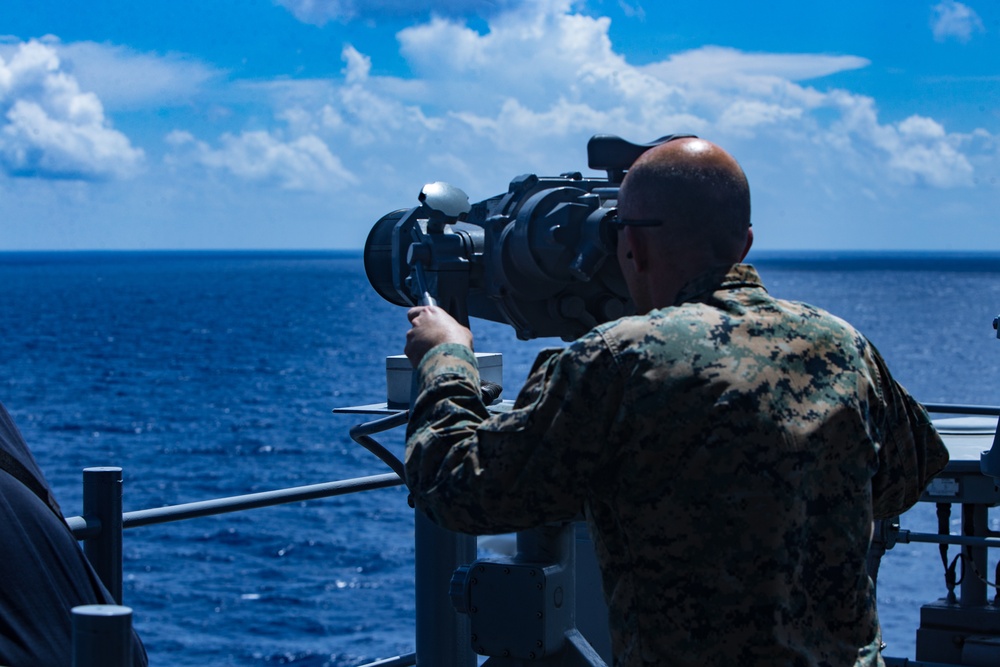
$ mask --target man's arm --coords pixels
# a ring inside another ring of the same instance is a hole
[[[421,360],[417,368],[419,391],[408,426],[406,476],[417,505],[441,525],[454,530],[476,533],[505,532],[577,516],[592,488],[606,478],[597,472],[612,466],[606,442],[621,405],[623,383],[615,363],[599,335],[591,333],[536,368],[511,411],[490,416],[480,398],[478,373],[471,348],[451,342],[434,346]],[[420,337],[419,333],[408,337],[408,341]]]
[[[948,463],[949,455],[944,443],[934,428],[926,411],[908,392],[893,379],[881,355],[870,346],[880,388],[883,415],[878,459],[879,467],[872,480],[873,512],[876,519],[897,516],[915,505],[927,484]]]

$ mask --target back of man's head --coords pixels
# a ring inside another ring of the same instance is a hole
[[[663,231],[673,239],[680,235],[693,245],[702,245],[722,261],[740,261],[747,242],[747,231],[750,225],[750,192],[745,174],[734,158],[718,146],[702,139],[686,138],[668,142],[647,151],[630,168],[621,189],[619,207],[627,217],[665,220]]]

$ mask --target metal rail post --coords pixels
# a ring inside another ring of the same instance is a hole
[[[469,617],[456,612],[449,593],[453,573],[459,566],[471,563],[476,559],[476,537],[448,531],[438,526],[418,510],[415,514],[415,587],[416,609],[416,667],[471,667],[476,665],[476,656],[471,647]]]
[[[985,577],[989,575],[987,567],[987,547],[979,545],[969,545],[962,548],[968,559],[963,565],[963,574],[960,586],[960,597],[959,604],[964,607],[979,607],[987,604],[987,585]],[[989,525],[988,514],[988,506],[984,504],[962,504],[963,535],[981,536],[987,534]]]
[[[115,605],[84,605],[72,608],[73,667],[129,667],[132,662],[132,608]]]
[[[97,536],[87,539],[84,543],[84,551],[104,585],[118,604],[122,603],[123,581],[122,533],[123,529],[122,496],[122,467],[93,467],[84,469],[83,473],[84,485],[83,512],[85,518],[96,517],[100,523],[100,531]]]

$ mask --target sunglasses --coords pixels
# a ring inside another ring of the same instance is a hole
[[[607,248],[613,249],[617,248],[619,232],[628,226],[643,227],[653,227],[665,225],[667,221],[662,219],[638,219],[620,218],[616,208],[608,212],[602,221],[601,226],[601,234]]]
[[[640,219],[620,218],[616,208],[608,214],[604,221],[608,229],[615,232],[624,230],[624,228],[629,226],[638,227],[656,227],[665,225],[668,221],[664,219]],[[751,222],[748,226],[752,226]]]
[[[622,218],[618,216],[617,208],[606,218],[606,223],[610,229],[617,232],[623,230],[626,226],[641,227],[654,227],[664,225],[667,221],[663,219],[638,219]]]

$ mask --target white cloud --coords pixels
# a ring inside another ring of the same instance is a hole
[[[826,160],[855,165],[860,175],[879,168],[895,182],[946,188],[972,184],[973,168],[961,151],[962,138],[948,135],[940,125],[930,132],[931,119],[910,119],[897,124],[880,122],[873,99],[839,90],[824,91],[801,83],[868,66],[867,59],[851,55],[745,53],[734,49],[709,46],[677,54],[646,67],[632,67],[611,47],[607,20],[551,10],[532,14],[509,13],[492,22],[485,36],[442,18],[400,32],[401,51],[435,97],[425,104],[442,107],[444,118],[461,120],[475,134],[488,139],[493,152],[514,151],[537,164],[552,164],[543,154],[563,155],[588,132],[612,131],[641,140],[675,131],[693,131],[725,142],[728,137],[763,144],[794,146],[807,142],[833,152]]]
[[[641,21],[645,21],[646,16],[644,8],[637,1],[634,6],[623,0],[619,0],[618,4],[625,16],[631,18],[636,18]]]
[[[569,11],[569,3],[553,0],[497,16],[490,24],[490,31],[482,35],[466,26],[439,17],[398,33],[401,52],[418,78],[431,85],[442,108],[452,106],[494,108],[505,99],[514,98],[537,107],[567,97],[589,97],[588,104],[600,106],[603,98],[613,103],[613,97],[619,90],[648,86],[651,81],[626,65],[624,58],[613,50],[608,34],[610,20],[574,14]]]
[[[950,38],[963,42],[970,41],[974,33],[985,31],[983,23],[979,16],[972,8],[955,0],[944,0],[933,7],[933,14],[931,24],[934,37],[937,41],[945,41]]]
[[[887,177],[897,183],[908,185],[927,185],[939,188],[965,187],[973,184],[974,170],[970,160],[958,149],[970,138],[960,135],[949,135],[943,126],[932,119],[919,116],[911,116],[898,123],[879,124],[874,101],[868,98],[837,91],[830,96],[831,101],[841,112],[840,118],[830,129],[827,136],[832,139],[831,145],[839,144],[836,149],[851,162],[856,173],[870,173],[873,179]]]
[[[967,157],[958,150],[959,138],[948,136],[942,126],[931,119],[917,116],[912,116],[886,130],[887,145],[883,146],[890,155],[890,162],[896,176],[908,183],[922,182],[937,187],[967,186],[972,184],[973,168]]]
[[[704,130],[717,120],[725,128],[744,130],[760,123],[774,124],[778,118],[794,119],[823,104],[824,94],[795,82],[867,66],[868,60],[852,56],[777,54],[746,54],[733,49],[708,47],[678,54],[665,61],[644,67],[631,66],[614,49],[608,36],[609,20],[572,14],[554,4],[546,12],[512,12],[492,21],[489,33],[483,35],[457,23],[438,18],[399,33],[402,52],[423,85],[409,89],[416,95],[426,90],[422,108],[436,109],[482,127],[505,132],[510,109],[527,109],[538,115],[539,132],[571,128],[581,130],[589,123],[613,123],[623,131],[683,121],[686,130]],[[568,117],[555,118],[558,127],[551,126],[552,115],[564,107],[577,110]]]
[[[646,68],[660,78],[676,80],[690,85],[700,82],[713,86],[727,86],[734,82],[754,81],[765,84],[764,89],[769,88],[776,81],[802,81],[824,77],[837,73],[866,67],[870,64],[867,59],[855,56],[815,54],[746,53],[730,48],[708,46],[678,54]],[[759,85],[749,87],[761,89]]]
[[[144,152],[132,147],[126,136],[111,128],[105,117],[102,103],[94,93],[82,91],[75,78],[63,71],[59,57],[51,46],[34,41],[19,45],[8,61],[0,58],[0,168],[14,176],[90,180],[131,175],[141,164]]]
[[[171,54],[162,55],[137,52],[127,47],[87,42],[78,42],[70,44],[53,44],[63,64],[74,76],[82,87],[97,94],[108,109],[130,109],[146,107],[154,104],[163,107],[185,104],[203,92],[206,85],[222,78],[224,73],[189,57]]]
[[[353,84],[368,78],[371,68],[371,59],[357,51],[352,45],[346,45],[342,52],[342,56],[346,64],[343,73],[348,84]]]
[[[283,141],[269,133],[261,131],[245,132],[238,136],[226,134],[221,137],[221,148],[214,149],[185,132],[178,131],[169,134],[166,141],[182,152],[169,158],[176,164],[183,161],[183,151],[187,151],[187,157],[208,168],[226,171],[242,179],[255,182],[274,183],[287,190],[329,191],[340,189],[358,181],[330,151],[327,145],[315,135],[304,135],[289,141]]]
[[[758,100],[736,100],[722,111],[718,119],[718,126],[722,131],[752,136],[754,130],[765,125],[778,125],[791,121],[796,121],[801,118],[804,113],[804,109],[800,107],[787,107]]]

